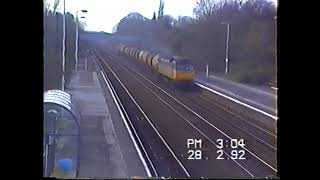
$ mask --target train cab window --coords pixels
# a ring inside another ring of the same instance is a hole
[[[177,62],[176,68],[177,70],[186,71],[193,71],[194,69],[193,65],[191,60],[185,59],[183,60],[181,60]]]

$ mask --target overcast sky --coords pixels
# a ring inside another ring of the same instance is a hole
[[[85,19],[80,20],[85,22],[87,26],[87,30],[92,31],[97,31],[112,32],[112,28],[124,17],[131,12],[137,12],[148,18],[152,19],[153,12],[158,10],[160,0],[65,0],[66,6],[66,12],[69,12],[75,15],[77,10],[85,9],[89,11],[84,14],[80,11],[78,16],[85,16]],[[174,17],[183,16],[193,16],[193,9],[195,6],[197,0],[164,0],[164,14],[169,14]],[[63,0],[61,0],[60,4],[58,8],[60,11],[63,10]],[[53,4],[54,0],[46,0],[51,4]],[[271,0],[275,2],[278,0]]]

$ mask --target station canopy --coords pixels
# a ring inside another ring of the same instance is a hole
[[[68,93],[58,90],[49,90],[44,93],[44,103],[53,103],[61,106],[69,110],[70,111],[72,111],[71,97]]]
[[[73,177],[77,177],[79,172],[79,160],[80,128],[79,126],[80,118],[79,114],[75,107],[75,101],[72,101],[71,95],[67,93],[60,90],[50,90],[45,92],[44,93],[43,105],[44,107],[44,132],[43,144],[44,158],[43,163],[44,165],[43,170],[44,176],[48,177],[55,173],[53,173],[60,161],[70,160],[72,168],[71,167],[70,173]]]

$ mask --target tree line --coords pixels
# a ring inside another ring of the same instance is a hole
[[[277,10],[275,6],[271,1],[263,0],[249,0],[245,1],[237,0],[227,0],[223,1],[211,0],[198,0],[196,6],[193,11],[195,17],[183,17],[173,18],[172,16],[164,14],[165,8],[163,1],[161,0],[157,18],[154,13],[152,19],[148,19],[137,13],[131,13],[122,19],[114,28],[115,34],[136,36],[143,40],[147,38],[152,39],[156,47],[164,47],[170,50],[173,54],[190,58],[192,59],[197,71],[201,72],[205,71],[205,65],[208,64],[212,72],[220,76],[224,76],[225,67],[227,24],[230,24],[229,49],[229,75],[226,77],[240,82],[256,84],[264,84],[271,80],[276,79],[276,38],[277,34],[276,27],[276,20]],[[182,3],[181,8],[184,8]]]
[[[43,23],[44,27],[43,32],[43,39],[44,71],[44,90],[55,89],[61,89],[62,69],[63,30],[63,14],[57,11],[58,6],[60,1],[56,0],[53,4],[50,4],[46,1],[44,1]],[[75,54],[76,28],[76,24],[75,17],[68,12],[65,18],[66,35],[65,48],[65,78],[68,83],[71,73],[74,69],[75,61]],[[84,26],[83,24],[79,24],[79,33],[83,32]]]

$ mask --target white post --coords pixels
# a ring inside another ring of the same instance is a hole
[[[85,58],[85,70],[87,70],[87,58]]]
[[[275,55],[276,65],[277,63],[277,16],[274,17],[275,23],[275,40],[276,38],[275,44],[275,48],[276,46],[275,51]]]
[[[78,9],[76,12],[76,42],[75,57],[75,61],[76,59],[75,66],[75,71],[77,71],[78,59],[78,37],[79,39],[78,30]]]
[[[63,65],[62,74],[62,91],[64,91],[65,77],[64,79],[65,69],[65,40],[66,36],[65,32],[66,34],[65,29],[65,0],[64,1],[64,7],[63,22],[63,43],[62,58],[62,67]]]
[[[44,171],[45,176],[48,176],[47,170],[48,166],[47,168],[48,160],[48,143],[45,147],[45,173]]]
[[[229,35],[230,29],[230,25],[228,22],[227,27],[227,35],[226,50],[226,59],[225,62],[226,64],[225,71],[226,76],[228,72],[228,56],[229,42]]]
[[[206,76],[208,79],[209,73],[209,65],[207,63],[206,68]]]

